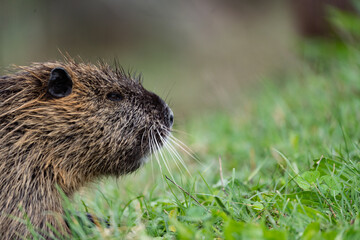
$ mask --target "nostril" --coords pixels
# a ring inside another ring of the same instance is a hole
[[[174,115],[171,109],[169,109],[169,114],[168,121],[169,119],[170,128],[173,124],[174,120]]]
[[[169,119],[171,126],[173,124],[174,116],[172,115],[174,114],[170,115]]]

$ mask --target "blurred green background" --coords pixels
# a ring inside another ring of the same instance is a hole
[[[124,67],[143,73],[146,87],[163,97],[167,96],[179,122],[185,117],[195,113],[200,114],[216,108],[231,109],[237,105],[242,92],[256,85],[256,81],[269,73],[287,71],[297,66],[297,58],[293,52],[297,38],[291,2],[283,1],[246,0],[240,1],[208,1],[204,0],[172,1],[109,0],[65,1],[19,0],[12,1],[0,0],[0,73],[4,72],[6,67],[12,64],[27,65],[33,62],[63,59],[59,51],[67,52],[73,57],[80,57],[85,61],[95,62],[100,59],[112,63],[116,57]]]

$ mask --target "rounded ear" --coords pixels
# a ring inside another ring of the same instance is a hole
[[[64,68],[58,67],[59,68],[55,68],[51,71],[49,80],[48,85],[48,91],[50,95],[56,98],[60,98],[65,97],[71,94],[72,90],[73,83],[71,78]]]

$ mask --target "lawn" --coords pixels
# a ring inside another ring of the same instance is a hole
[[[85,189],[70,202],[65,203],[71,214],[77,211],[89,212],[109,222],[110,226],[92,227],[79,212],[79,217],[67,216],[74,236],[83,239],[149,239],[153,238],[176,239],[360,239],[360,166],[359,162],[360,152],[360,70],[359,31],[345,25],[350,21],[359,21],[347,16],[338,16],[334,23],[342,31],[341,38],[333,42],[319,42],[305,43],[301,48],[305,61],[299,71],[264,78],[257,88],[253,88],[229,109],[193,117],[181,125],[175,125],[174,137],[162,154],[154,155],[150,163],[135,174],[118,179],[105,179]]]

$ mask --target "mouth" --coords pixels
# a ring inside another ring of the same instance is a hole
[[[143,155],[145,156],[141,157],[139,161],[140,161],[141,165],[143,165],[150,161],[150,154],[146,154],[148,155]]]

